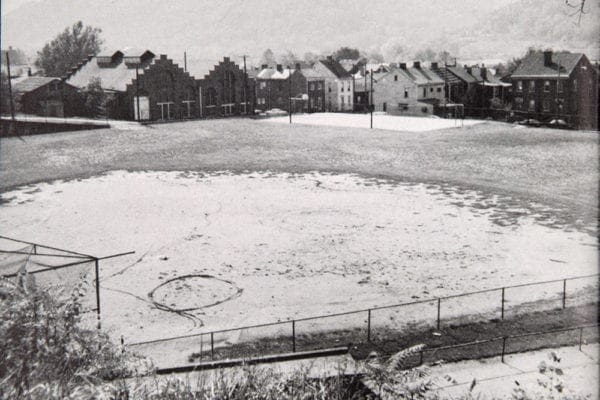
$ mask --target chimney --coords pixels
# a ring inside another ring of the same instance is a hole
[[[438,62],[431,62],[431,68],[434,69],[438,69]]]
[[[400,63],[400,68],[404,70],[406,70],[407,66],[407,64],[405,63]]]
[[[470,67],[466,67],[466,70],[468,74],[472,74],[472,68]]]
[[[268,67],[268,65],[266,64],[262,64],[261,67],[261,69],[267,69]]]
[[[552,54],[553,54],[552,50],[547,50],[543,52],[544,58],[544,66],[548,67],[552,65]]]
[[[421,68],[420,61],[414,61],[413,63],[413,67],[419,69]]]
[[[327,60],[330,61],[334,60],[333,59],[333,58],[330,54],[328,57],[327,55]]]
[[[487,68],[483,67],[481,69],[481,76],[483,80],[487,80]]]
[[[296,63],[295,65],[295,69],[297,70],[301,70],[301,65],[300,63]]]
[[[278,72],[283,72],[283,69],[282,64],[278,64],[277,63],[276,68]]]
[[[32,71],[30,66],[28,69],[28,73],[27,73],[30,78],[32,75]]]

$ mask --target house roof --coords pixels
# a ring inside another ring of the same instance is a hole
[[[457,76],[450,72],[447,68],[443,67],[439,67],[437,68],[432,68],[432,71],[436,73],[445,83],[450,84],[454,84],[459,83],[462,81]]]
[[[473,67],[471,70],[471,75],[476,79],[479,84],[486,86],[512,86],[511,84],[503,82],[497,77],[493,73],[490,69],[486,69],[487,72],[484,79],[483,68],[479,67]]]
[[[265,80],[269,79],[274,80],[284,80],[289,78],[291,71],[290,69],[283,69],[281,72],[274,68],[263,68],[257,75],[257,79],[261,80]]]
[[[109,64],[101,62],[103,58],[113,57],[119,53],[124,54],[121,50],[113,53],[104,54],[94,57],[86,62],[67,78],[67,82],[72,85],[81,88],[87,87],[92,78],[100,78],[102,89],[118,91],[126,91],[127,85],[135,79],[136,75],[136,64],[127,63],[124,59],[116,58],[114,63]],[[145,56],[145,60],[139,67],[139,75],[143,74],[143,71],[149,67],[155,58],[154,53],[145,50],[142,54],[138,54],[138,57]]]
[[[319,79],[325,79],[325,77],[320,72],[313,68],[306,68],[301,70],[302,74],[308,79],[314,79],[312,80]]]
[[[553,52],[551,58],[552,63],[548,66],[544,65],[544,52],[534,52],[526,56],[512,75],[513,78],[526,77],[557,77],[559,73],[558,69],[560,65],[560,75],[566,76],[570,75],[580,60],[585,55],[582,53],[558,52]]]
[[[478,81],[477,80],[474,76],[470,75],[464,67],[456,66],[452,66],[454,67],[448,67],[448,71],[449,71],[455,76],[461,80],[467,83],[475,83]]]
[[[429,69],[424,67],[417,68],[413,67],[408,67],[404,68],[393,68],[388,74],[395,74],[399,73],[402,74],[419,85],[432,84],[443,84],[444,80],[439,77],[436,73]]]
[[[54,77],[35,77],[31,76],[19,82],[14,84],[14,91],[18,93],[27,93],[33,91],[54,81],[60,81],[60,78]]]
[[[350,78],[351,76],[342,66],[341,64],[332,58],[326,58],[328,59],[323,59],[318,61],[322,64],[329,70],[338,78]]]

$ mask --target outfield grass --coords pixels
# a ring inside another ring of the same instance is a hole
[[[0,174],[1,190],[5,191],[22,185],[57,179],[68,179],[92,176],[111,170],[213,170],[295,172],[318,171],[351,173],[406,181],[445,184],[481,190],[485,193],[512,196],[526,205],[536,202],[559,209],[555,214],[560,221],[588,227],[596,224],[598,184],[598,137],[596,133],[515,127],[508,124],[488,123],[457,129],[415,133],[365,129],[274,124],[246,119],[225,119],[156,125],[138,130],[103,130],[43,135],[23,138],[3,138],[0,143]]]

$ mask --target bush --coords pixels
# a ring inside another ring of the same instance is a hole
[[[107,380],[128,376],[136,371],[136,367],[143,368],[140,358],[124,353],[110,341],[107,335],[94,328],[84,328],[82,321],[82,311],[80,299],[83,295],[81,285],[70,294],[63,291],[47,291],[37,287],[32,279],[26,275],[20,275],[18,284],[5,279],[0,280],[0,381],[0,398],[56,399],[63,398],[84,398],[97,397],[98,393],[114,390],[110,385],[104,385]]]

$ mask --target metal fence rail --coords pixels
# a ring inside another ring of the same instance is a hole
[[[281,322],[267,323],[132,343],[124,345],[142,353],[161,358],[178,351],[187,352],[190,361],[209,359],[213,360],[244,356],[313,350],[384,338],[391,333],[426,327],[441,329],[444,325],[485,320],[502,320],[542,306],[555,309],[565,309],[571,300],[573,304],[594,303],[598,302],[598,287],[600,274],[587,275],[507,286],[411,302],[289,320]],[[529,289],[533,286],[546,286],[537,295]],[[162,345],[171,342],[167,347]]]

